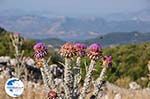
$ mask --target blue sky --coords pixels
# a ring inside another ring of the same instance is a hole
[[[0,0],[0,11],[7,9],[18,9],[28,11],[48,11],[52,13],[64,15],[70,15],[77,14],[75,15],[86,14],[91,14],[96,15],[96,14],[100,15],[103,14],[107,14],[121,12],[133,12],[138,11],[143,9],[147,9],[150,8],[150,0]]]

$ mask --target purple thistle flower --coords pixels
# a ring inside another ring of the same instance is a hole
[[[76,53],[75,54],[76,51],[73,43],[66,43],[61,47],[60,51],[60,55],[68,58],[73,57]]]
[[[20,36],[20,33],[16,32],[18,33],[14,33],[14,36],[18,36],[16,37]]]
[[[99,53],[102,49],[101,45],[95,43],[89,46],[89,50],[96,53]]]
[[[34,53],[35,58],[43,58],[46,54],[47,56],[48,50],[47,46],[43,43],[37,43],[36,46],[35,44],[33,48],[35,52],[35,55]]]
[[[43,43],[36,43],[38,44],[34,45],[33,49],[36,51],[42,51],[47,50],[47,46]]]
[[[112,56],[104,56],[103,59],[103,65],[106,66],[107,65],[109,67],[113,66],[112,65]]]
[[[76,52],[76,54],[79,56],[84,56],[85,55],[86,45],[81,43],[77,43],[74,45]]]
[[[91,59],[96,60],[100,57],[102,53],[102,49],[101,45],[95,43],[91,45],[90,45],[88,49],[87,56]]]

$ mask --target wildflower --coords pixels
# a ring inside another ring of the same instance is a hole
[[[86,45],[81,43],[77,43],[74,45],[76,52],[77,56],[84,56],[85,55]]]
[[[104,56],[103,59],[103,66],[106,66],[111,67],[112,65],[112,56]]]
[[[102,52],[102,48],[99,44],[93,43],[95,44],[90,45],[88,49],[87,56],[91,59],[95,60],[99,59],[100,55],[101,57]]]
[[[92,76],[91,78],[92,74],[92,70],[95,68],[96,64],[96,60],[99,59],[100,55],[101,57],[102,47],[98,44],[93,44],[89,46],[88,50],[87,55],[91,60],[89,67],[87,72],[86,77],[84,81],[83,87],[81,93],[79,97],[79,99],[85,99],[86,95],[86,93],[89,87],[90,87],[90,83],[92,79],[91,80]]]
[[[33,48],[35,52],[35,55],[34,53],[35,58],[39,59],[44,58],[44,55],[45,57],[48,53],[48,50],[46,45],[43,43],[37,43],[36,46],[35,44]]]
[[[16,37],[19,37],[20,35],[20,33],[14,33],[15,38]]]
[[[73,43],[66,43],[61,47],[60,51],[60,55],[66,57],[67,58],[71,58],[72,57],[76,54],[75,51],[76,51]]]
[[[112,56],[104,56],[103,59],[103,68],[97,80],[96,81],[94,87],[95,85],[95,90],[93,91],[93,95],[95,95],[97,97],[99,93],[100,91],[101,93],[100,89],[101,90],[105,82],[106,72],[107,72],[107,68],[112,66]]]
[[[66,98],[64,99],[72,99],[73,93],[73,81],[74,83],[73,79],[74,81],[73,76],[73,72],[71,66],[72,68],[71,64],[72,66],[71,61],[72,61],[71,58],[76,55],[76,51],[73,43],[66,43],[61,47],[60,51],[60,55],[65,57],[65,62],[64,77],[64,83],[65,81],[64,85],[65,89],[64,87],[65,91],[65,96]]]

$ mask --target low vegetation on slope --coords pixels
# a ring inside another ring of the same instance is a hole
[[[106,55],[112,55],[113,57],[113,66],[111,70],[110,69],[107,75],[109,75],[107,79],[108,79],[108,81],[112,82],[120,86],[127,87],[128,87],[128,85],[131,81],[135,81],[144,87],[147,87],[148,85],[148,75],[147,77],[148,71],[147,64],[150,59],[150,42],[144,42],[146,43],[142,43],[132,44],[122,45],[111,47],[105,48],[103,49],[103,53]],[[10,33],[1,28],[0,29],[0,56],[4,56],[6,55],[13,56],[14,51],[12,46],[10,42],[10,38],[9,37]],[[22,47],[25,51],[25,56],[33,56],[33,52],[32,48],[35,43],[35,41],[31,40],[23,40],[25,41]],[[100,64],[102,64],[98,62],[97,65],[95,72],[94,70],[93,76],[94,78],[98,77],[99,74],[101,69]],[[60,58],[57,54],[56,56],[56,52],[52,51],[51,53],[52,57],[52,61],[55,63],[56,62],[61,59]],[[82,65],[83,69],[83,76],[81,77],[84,77],[85,69],[85,64],[83,61]],[[87,66],[89,64],[88,60],[87,62]]]
[[[12,33],[5,30],[2,28],[0,28],[0,56],[9,55],[9,56],[13,56],[14,50],[14,49],[10,41],[10,34]],[[24,49],[25,56],[32,56],[32,46],[34,45],[35,41],[31,40],[28,40],[24,39],[24,42],[22,46],[22,49]]]
[[[117,46],[112,48],[106,48],[104,51],[104,53],[109,54],[113,56],[113,60],[114,62],[112,72],[111,70],[108,74],[109,76],[108,80],[122,86],[128,86],[129,82],[133,81],[137,81],[138,83],[144,87],[146,87],[148,84],[148,80],[147,76],[148,72],[148,68],[147,66],[148,62],[150,59],[150,42],[146,42],[146,43],[137,44],[133,44]],[[141,77],[143,78],[145,79],[141,79]]]

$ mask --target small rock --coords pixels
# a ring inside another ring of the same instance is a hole
[[[10,65],[12,66],[16,66],[18,62],[17,61],[16,59],[10,59]]]
[[[135,82],[131,82],[129,85],[130,89],[137,90],[137,89],[141,89],[141,86],[139,85]]]
[[[25,61],[25,62],[27,65],[34,66],[35,62],[33,59],[28,57]]]
[[[114,96],[114,99],[122,99],[121,95],[122,94],[118,93]]]

